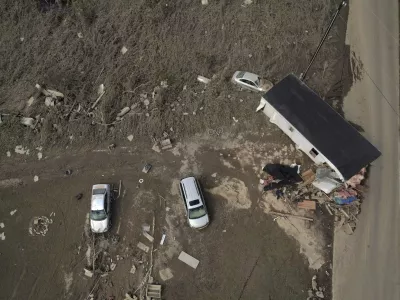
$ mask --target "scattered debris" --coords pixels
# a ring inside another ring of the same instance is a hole
[[[142,172],[144,173],[148,173],[152,167],[152,165],[148,163],[143,167]]]
[[[173,278],[173,276],[172,272],[170,268],[166,268],[164,269],[159,271],[159,274],[162,281],[166,281]]]
[[[162,140],[160,143],[162,151],[163,150],[169,149],[172,148],[172,144],[170,140],[171,139],[164,139],[166,140]]]
[[[133,140],[134,136],[132,135],[130,135],[126,138],[131,142]]]
[[[129,295],[131,294],[126,293],[125,296],[126,297],[122,300],[137,300],[138,299],[135,295],[131,296]]]
[[[136,266],[133,264],[130,270],[131,275],[132,274],[135,274],[136,270]]]
[[[143,231],[148,232],[150,232],[150,225],[146,224],[142,224],[142,227]]]
[[[50,219],[45,216],[40,216],[42,217],[35,217],[31,220],[29,228],[29,231],[30,235],[40,235],[44,236],[47,234],[48,230],[48,226],[53,223],[52,219]]]
[[[34,129],[36,124],[36,120],[34,118],[26,117],[22,117],[20,122],[21,124],[29,127],[33,129]]]
[[[144,179],[139,179],[139,182],[140,184],[144,182]]]
[[[91,107],[92,111],[95,108],[105,93],[105,89],[104,84],[100,84],[97,91],[98,97]]]
[[[110,266],[110,270],[113,271],[114,271],[116,267],[116,263],[111,263]]]
[[[33,178],[34,183],[35,182],[38,182],[39,180],[39,176],[35,175]]]
[[[316,203],[315,201],[307,200],[303,200],[302,202],[298,202],[298,208],[306,209],[311,210],[316,210]]]
[[[317,281],[317,277],[315,274],[312,278],[312,280],[311,284],[312,288],[308,290],[308,296],[307,300],[312,300],[317,299],[314,297],[317,297],[319,299],[324,299],[324,292],[323,294],[324,288],[320,287],[318,287]]]
[[[210,83],[211,81],[210,79],[200,75],[198,75],[197,79],[198,81],[203,83],[206,84]],[[202,5],[207,5],[208,3],[208,1],[209,0],[201,0],[203,1],[201,2],[206,1],[207,3],[205,4]]]
[[[39,160],[41,160],[43,156],[44,155],[40,152],[37,153],[38,159]]]
[[[303,184],[306,185],[311,184],[315,179],[315,174],[312,169],[310,169],[306,171],[301,174],[301,176],[303,180]]]
[[[53,106],[55,105],[53,97],[49,96],[45,98],[45,106],[50,107],[48,106]]]
[[[162,81],[160,82],[160,86],[163,88],[168,88],[168,85],[167,80]]]
[[[146,293],[146,297],[149,299],[161,299],[161,292],[162,288],[161,285],[147,284]]]
[[[217,175],[217,173],[213,173],[212,175],[211,173],[211,177],[215,178]]]
[[[160,245],[163,245],[165,241],[166,235],[167,234],[163,234],[160,242]]]
[[[124,55],[128,50],[129,49],[125,46],[124,45],[121,49],[121,53]]]
[[[11,152],[9,151],[6,152],[7,157],[11,157]]]
[[[82,39],[83,38],[83,34],[80,32],[77,33],[78,38]]]
[[[0,228],[4,228],[5,227],[4,223],[0,223]]]
[[[346,184],[354,188],[357,188],[361,183],[364,179],[365,178],[366,168],[362,168],[359,173],[350,178],[347,182],[346,180]]]
[[[306,217],[290,214],[284,213],[272,211],[270,211],[270,213],[278,216],[285,217],[291,217],[300,219],[310,221],[315,221],[313,220],[315,219]]]
[[[199,260],[198,260],[186,253],[187,252],[182,251],[179,256],[178,259],[195,269],[196,269],[199,263]]]
[[[141,242],[140,241],[137,245],[138,248],[147,253],[149,251],[149,247]]]
[[[166,207],[166,211],[169,212],[170,211],[170,207]]]
[[[235,123],[236,122],[237,124],[238,121],[239,120],[234,117],[232,117]]]
[[[15,148],[15,153],[20,154],[24,154],[29,155],[29,151],[30,153],[29,149],[26,148],[21,145],[17,145]]]
[[[126,115],[131,109],[130,107],[124,107],[117,115],[117,117],[121,118],[122,117]]]
[[[155,241],[154,240],[154,238],[149,234],[145,231],[143,232],[143,236],[144,236],[151,242]]]
[[[0,234],[0,238],[3,242],[4,241],[6,237],[5,238],[5,233],[3,232],[1,233]]]
[[[93,277],[93,272],[91,270],[84,268],[84,275],[91,278]]]
[[[312,288],[315,292],[317,289],[317,280],[316,282],[317,277],[315,274],[312,278]]]
[[[13,210],[10,212],[11,217],[12,216],[17,212],[17,209]]]

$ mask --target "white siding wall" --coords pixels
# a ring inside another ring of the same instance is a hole
[[[325,157],[320,153],[319,149],[315,148],[296,128],[277,111],[267,102],[264,107],[263,112],[270,118],[270,122],[276,124],[285,134],[289,136],[294,143],[295,143],[297,148],[301,150],[306,154],[317,164],[327,163],[340,177],[343,181],[343,177],[341,174],[333,164]],[[314,148],[319,154],[314,157],[309,152]]]

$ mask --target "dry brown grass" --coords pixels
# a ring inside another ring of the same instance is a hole
[[[21,1],[3,0],[0,16],[0,110],[32,116],[40,114],[46,120],[39,134],[33,134],[30,129],[21,127],[17,121],[1,125],[0,137],[1,151],[22,143],[33,142],[43,145],[60,147],[69,143],[69,136],[73,134],[76,145],[91,144],[123,138],[132,133],[137,137],[159,135],[165,130],[174,129],[174,135],[181,137],[214,128],[232,126],[232,116],[240,120],[234,130],[263,126],[264,118],[253,114],[259,98],[257,94],[238,92],[228,81],[235,70],[248,70],[275,81],[292,72],[299,74],[305,67],[325,28],[333,8],[329,1],[313,0],[297,1],[259,0],[247,7],[242,7],[242,1],[212,1],[206,6],[202,6],[200,1],[185,0],[163,1],[154,0],[120,1],[71,0],[68,6],[41,13],[34,1]],[[106,92],[98,108],[106,123],[113,121],[121,108],[140,102],[139,93],[150,93],[163,80],[167,80],[169,87],[163,90],[162,104],[152,103],[147,111],[141,103],[135,114],[126,117],[123,122],[113,127],[92,125],[92,119],[84,115],[78,116],[78,120],[71,121],[54,108],[49,109],[41,103],[25,108],[26,101],[35,92],[34,85],[38,82],[63,92],[66,96],[65,105],[79,104],[86,109],[95,101],[97,86],[104,82]],[[333,69],[338,56],[335,28],[331,37],[323,48],[310,74],[310,85],[320,93],[326,93],[334,82]],[[215,79],[206,87],[195,80],[198,74]],[[51,124],[61,124],[62,132],[56,132]],[[124,56],[120,52],[123,45],[129,50]],[[323,74],[324,61],[328,61],[328,67]],[[83,38],[78,38],[78,32],[83,33]],[[183,116],[183,112],[188,112],[190,116]],[[170,104],[175,104],[174,112]]]

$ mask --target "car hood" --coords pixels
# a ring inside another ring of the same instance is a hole
[[[108,229],[108,219],[103,220],[99,221],[91,220],[90,223],[92,232],[98,233],[102,233],[107,231]]]
[[[209,218],[207,214],[206,215],[200,218],[194,219],[189,219],[189,223],[192,228],[195,228],[200,229],[206,227],[209,223]]]

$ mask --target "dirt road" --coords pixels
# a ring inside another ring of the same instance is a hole
[[[84,154],[71,152],[62,156],[45,153],[43,160],[32,159],[28,162],[16,162],[17,156],[2,162],[2,175],[12,178],[19,177],[24,184],[19,186],[0,189],[0,221],[4,226],[0,231],[5,233],[5,239],[0,241],[0,258],[3,271],[0,277],[3,287],[0,299],[86,299],[96,282],[95,299],[108,299],[111,295],[121,300],[125,293],[136,290],[148,267],[148,255],[139,251],[136,246],[139,241],[150,245],[149,241],[143,238],[141,230],[143,224],[152,224],[153,215],[155,219],[153,262],[154,266],[152,276],[163,285],[165,299],[305,299],[312,274],[305,256],[301,255],[299,244],[276,225],[261,206],[262,197],[257,188],[259,168],[268,160],[279,159],[278,144],[259,142],[255,143],[233,138],[208,139],[202,145],[200,136],[193,141],[177,145],[173,150],[160,153],[133,146],[119,146],[111,153],[104,148]],[[118,183],[119,179],[123,180],[122,196],[113,202],[113,226],[109,235],[101,236],[96,242],[100,249],[96,250],[91,236],[86,234],[85,221],[89,206],[89,187],[96,182]],[[187,225],[177,185],[178,179],[189,174],[197,175],[203,187],[212,221],[209,227],[200,232],[193,231]],[[32,234],[29,229],[35,216],[45,216],[53,220],[43,235]],[[96,261],[98,268],[92,279],[84,276],[83,269],[92,266],[91,255],[95,252],[113,260]],[[201,260],[198,268],[194,270],[179,261],[177,257],[182,250]],[[158,272],[166,268],[172,270],[173,278],[166,281],[162,280]],[[289,148],[285,158],[290,157],[303,163],[305,158]],[[146,161],[153,164],[152,170],[147,174],[140,172]],[[167,236],[164,245],[160,246],[159,242],[163,233]],[[81,200],[74,198],[77,193],[84,193]],[[136,273],[130,274],[131,266],[136,265]],[[65,175],[65,169],[72,169],[72,175]],[[39,181],[33,182],[33,175],[39,175]],[[144,179],[144,183],[138,184],[140,178]],[[114,237],[120,237],[114,244]],[[115,262],[114,269],[108,269]],[[325,294],[331,294],[327,288]]]
[[[362,70],[362,79],[354,84],[344,103],[345,117],[363,127],[366,135],[382,152],[382,157],[373,163],[369,180],[370,192],[363,205],[363,210],[354,236],[345,236],[341,231],[335,234],[333,291],[335,300],[382,299],[400,299],[399,255],[400,251],[399,234],[400,219],[399,204],[399,78],[398,1],[364,1],[354,0],[350,5],[347,40],[354,54],[353,67]]]

